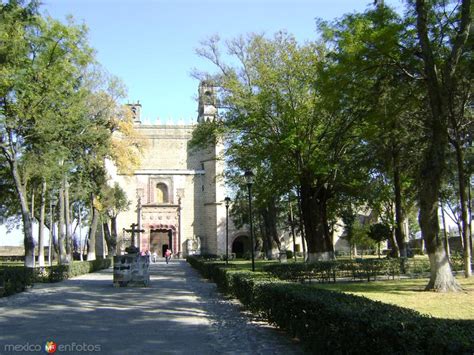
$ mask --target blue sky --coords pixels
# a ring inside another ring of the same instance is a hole
[[[372,0],[180,0],[43,0],[42,12],[62,21],[69,13],[80,23],[84,22],[89,28],[89,43],[97,52],[97,59],[110,73],[122,79],[128,89],[128,100],[131,102],[139,100],[142,105],[142,118],[148,118],[154,122],[158,116],[163,121],[184,119],[187,121],[196,119],[197,111],[196,98],[198,83],[190,74],[193,68],[204,70],[213,70],[211,65],[196,55],[195,51],[201,41],[216,33],[223,39],[230,39],[242,34],[254,32],[272,34],[283,29],[294,35],[301,42],[314,39],[316,35],[315,28],[315,18],[333,19],[349,12],[362,11],[373,4]],[[391,2],[399,5],[400,1],[392,0]]]

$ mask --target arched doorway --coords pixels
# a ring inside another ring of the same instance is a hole
[[[157,255],[164,257],[167,249],[172,249],[173,235],[173,231],[170,229],[154,229],[156,230],[151,230],[150,235],[150,252],[153,254],[155,251]]]
[[[234,239],[233,243],[232,244],[232,251],[236,256],[236,258],[241,258],[243,257],[245,253],[249,253],[251,252],[250,245],[250,238],[246,235],[241,235]]]

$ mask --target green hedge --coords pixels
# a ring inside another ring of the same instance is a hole
[[[250,309],[265,317],[270,323],[274,324],[300,339],[307,350],[316,353],[403,353],[458,354],[469,353],[474,350],[474,321],[458,321],[430,318],[415,311],[347,294],[319,289],[307,284],[298,284],[279,280],[268,273],[238,270],[233,267],[227,267],[222,263],[200,260],[194,257],[188,258],[188,262],[205,276],[214,280],[222,290],[237,297]]]
[[[367,299],[363,297],[313,288],[307,285],[278,283],[274,284],[259,284],[255,291],[255,306],[270,322],[288,331],[302,341],[312,353],[398,353],[461,354],[474,350],[474,321],[459,321],[429,318],[415,311]]]
[[[421,274],[430,272],[430,263],[428,257],[424,258],[410,258],[405,261],[405,272],[412,275]],[[462,255],[458,254],[452,254],[449,259],[450,259],[450,263],[452,271],[463,271],[464,265],[464,261]]]
[[[11,266],[5,267],[0,268],[0,297],[5,296],[24,291],[28,287],[32,285],[35,279],[33,270],[22,266]]]
[[[0,297],[5,296],[24,291],[28,287],[32,285],[36,282],[44,283],[53,282],[58,282],[73,277],[111,267],[112,259],[98,259],[94,261],[73,261],[73,263],[68,265],[58,265],[50,267],[39,268],[27,268],[23,266],[4,266],[0,268]]]
[[[400,275],[400,263],[398,259],[360,259],[356,260],[344,260],[324,261],[309,263],[297,263],[273,264],[265,266],[264,270],[271,273],[277,277],[284,280],[297,281],[302,282],[315,280],[321,282],[335,282],[337,278],[364,279],[369,281],[374,280],[378,277],[383,276],[395,278]]]

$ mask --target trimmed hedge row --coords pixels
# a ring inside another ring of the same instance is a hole
[[[430,262],[428,258],[422,258],[424,259],[416,258],[411,258],[406,260],[405,265],[405,272],[408,274],[413,274],[430,273]],[[452,271],[462,271],[464,267],[464,261],[462,255],[458,254],[450,255],[450,263]]]
[[[57,282],[73,277],[103,269],[111,267],[112,259],[98,259],[93,261],[75,261],[71,264],[40,268],[27,268],[23,266],[4,266],[0,268],[0,297],[6,296],[23,291],[28,287],[32,285],[36,282],[40,283]]]
[[[34,273],[33,269],[30,269],[23,266],[5,266],[0,269],[0,297],[7,296],[16,293],[24,291],[28,287],[32,285],[34,281]]]
[[[191,256],[187,261],[205,276],[215,281],[220,289],[237,297],[251,310],[263,316],[270,322],[287,331],[293,336],[298,337],[306,348],[313,353],[403,353],[458,354],[471,353],[474,349],[474,321],[461,321],[430,318],[415,311],[375,301],[362,297],[319,289],[313,286],[282,281],[267,273],[238,270],[232,267],[225,268],[225,264],[211,261],[203,261]]]
[[[349,278],[355,280],[365,280],[369,281],[374,280],[378,277],[388,277],[393,279],[403,273],[408,274],[417,274],[428,273],[430,270],[430,264],[428,259],[407,259],[405,260],[388,258],[390,259],[365,259],[322,261],[310,263],[290,263],[265,265],[264,270],[283,280],[295,281],[302,282],[315,280],[319,282],[336,282],[336,278]],[[463,269],[463,261],[461,256],[452,256],[450,260],[453,271],[458,271]]]
[[[361,259],[357,260],[346,260],[324,261],[309,263],[299,263],[273,264],[265,266],[264,270],[283,280],[297,281],[302,282],[315,280],[321,282],[336,282],[336,278],[346,278],[357,279],[376,280],[377,276],[384,276],[394,278],[400,276],[400,262],[396,259]]]

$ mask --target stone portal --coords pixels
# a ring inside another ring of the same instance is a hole
[[[157,255],[164,257],[167,249],[172,249],[173,243],[173,234],[171,228],[170,230],[162,229],[157,230],[152,230],[150,233],[150,252],[153,254],[155,251]]]

